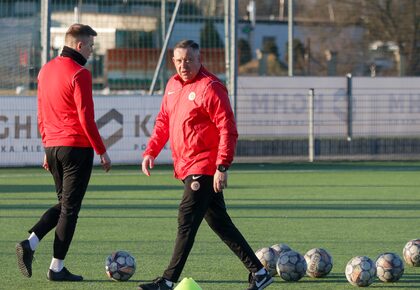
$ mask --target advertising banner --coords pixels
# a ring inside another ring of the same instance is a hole
[[[310,89],[314,88],[314,130],[315,138],[346,138],[350,132],[353,137],[408,138],[420,136],[420,83],[417,78],[352,78],[350,87],[347,79],[343,77],[239,77],[238,82],[238,93],[235,101],[237,122],[240,139],[287,138],[307,138],[309,125],[308,94]],[[107,95],[94,97],[96,123],[114,164],[140,164],[143,151],[152,132],[156,116],[159,110],[162,96],[132,95]],[[43,149],[37,127],[37,101],[35,96],[0,96],[0,166],[42,165]],[[171,155],[168,143],[157,158],[156,163],[171,163]],[[98,164],[99,158],[94,159]]]
[[[418,136],[420,132],[420,83],[418,78],[400,78],[396,77],[380,78],[352,77],[350,86],[346,77],[239,77],[238,82],[237,115],[238,128],[240,136],[260,138],[269,138],[281,136],[287,138],[304,138],[308,136],[309,104],[308,100],[309,90],[314,88],[314,131],[316,137],[346,137],[350,127],[353,137],[407,137]]]
[[[142,159],[142,153],[152,132],[155,119],[160,107],[161,96],[119,95],[111,95],[94,97],[95,107],[95,115],[98,128],[114,164],[140,164]],[[2,96],[0,100],[0,166],[42,165],[44,151],[37,128],[37,98],[33,96]],[[170,151],[167,144],[157,159],[157,163],[171,163]],[[99,163],[99,158],[95,157],[95,162]]]

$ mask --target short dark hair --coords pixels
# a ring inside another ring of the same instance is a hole
[[[68,29],[65,36],[66,39],[70,37],[74,39],[80,40],[82,38],[92,36],[97,36],[97,32],[94,30],[88,25],[80,24],[81,23],[78,23],[71,25]]]
[[[181,41],[177,43],[174,47],[174,49],[181,48],[192,48],[192,49],[197,51],[199,50],[199,46],[195,41],[191,40],[181,40]]]

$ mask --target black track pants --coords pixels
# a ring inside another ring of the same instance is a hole
[[[178,231],[174,250],[172,258],[168,267],[163,274],[163,278],[177,283],[193,245],[196,234],[201,223],[204,218],[211,228],[221,239],[239,258],[250,272],[255,272],[262,268],[262,265],[245,239],[233,223],[226,210],[223,193],[215,193],[213,189],[213,176],[202,175],[201,177],[190,175],[184,181],[184,194],[179,207],[178,218]]]
[[[36,225],[30,229],[29,232],[34,232],[40,240],[55,227],[54,251],[53,256],[58,259],[64,259],[67,253],[74,234],[79,213],[81,206],[90,178],[93,165],[93,158],[94,154],[92,148],[68,147],[48,147],[45,150],[50,171],[54,180],[58,199],[58,203],[46,211]]]

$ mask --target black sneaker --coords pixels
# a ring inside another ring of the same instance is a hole
[[[21,272],[24,276],[28,278],[32,276],[32,262],[34,258],[34,251],[30,248],[30,244],[28,239],[16,244],[16,251],[18,267]]]
[[[73,282],[78,281],[82,281],[83,279],[83,277],[78,275],[75,275],[70,272],[64,267],[63,268],[60,272],[55,272],[50,269],[48,270],[47,275],[47,279],[51,281],[69,281]]]
[[[153,282],[145,284],[141,284],[139,285],[138,290],[172,290],[173,288],[173,284],[172,287],[170,287],[166,284],[166,280],[164,278],[160,277],[157,277]]]
[[[267,273],[260,275],[256,275],[253,273],[251,273],[250,272],[248,282],[249,280],[249,287],[246,289],[249,290],[258,290],[266,288],[269,285],[273,282],[273,279],[267,271],[265,272]]]

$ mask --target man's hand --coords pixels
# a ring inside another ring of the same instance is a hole
[[[218,170],[217,169],[214,176],[213,187],[215,192],[222,192],[224,188],[227,188],[227,183],[228,175],[227,171],[225,172],[221,172]]]
[[[101,164],[105,172],[108,172],[111,168],[111,161],[106,151],[104,154],[100,155]]]
[[[152,169],[154,166],[154,157],[149,155],[145,155],[142,162],[142,170],[145,175],[150,176],[149,168],[150,169]]]
[[[42,166],[45,170],[49,171],[49,166],[47,160],[46,154],[44,154],[43,164]]]

